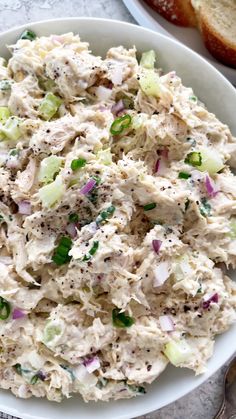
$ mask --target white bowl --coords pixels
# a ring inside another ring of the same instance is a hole
[[[138,52],[150,49],[156,50],[158,58],[158,65],[162,67],[164,71],[176,70],[177,74],[181,76],[184,84],[193,87],[197,96],[207,105],[208,109],[216,114],[220,120],[228,124],[236,136],[236,119],[235,115],[236,103],[236,93],[234,88],[219,72],[204,59],[183,45],[158,33],[130,24],[111,20],[87,18],[68,18],[28,24],[0,34],[0,56],[9,57],[5,45],[14,43],[26,27],[31,28],[36,32],[38,36],[63,33],[71,31],[80,33],[82,40],[90,42],[92,51],[96,54],[104,55],[107,49],[112,46],[123,45],[127,47],[136,45]],[[24,400],[15,398],[10,392],[0,390],[0,410],[22,418],[33,419],[64,419],[64,417],[86,419],[129,419],[158,409],[180,398],[201,384],[227,361],[234,353],[236,349],[236,324],[229,331],[217,338],[214,354],[208,364],[208,370],[206,374],[195,377],[192,371],[185,369],[179,369],[169,366],[163,374],[149,387],[146,395],[123,401],[104,403],[90,403],[86,404],[79,398],[75,397],[58,404],[35,398]]]

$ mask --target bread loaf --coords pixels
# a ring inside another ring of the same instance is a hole
[[[191,4],[191,0],[144,0],[149,5],[161,15],[168,20],[173,23],[180,26],[196,26],[196,18],[194,10]]]
[[[202,34],[205,45],[210,52],[216,59],[229,66],[236,68],[236,0],[200,0],[196,1],[192,1],[196,11],[200,29]]]

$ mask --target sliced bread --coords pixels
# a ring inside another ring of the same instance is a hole
[[[207,48],[216,59],[229,66],[236,68],[236,0],[192,0],[192,3],[195,8],[197,15],[204,42]]]
[[[196,18],[194,10],[191,4],[191,0],[145,0],[145,2],[166,19],[172,23],[181,26],[196,26]]]

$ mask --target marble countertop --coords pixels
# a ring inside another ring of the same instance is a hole
[[[84,16],[105,17],[136,23],[123,4],[121,0],[97,0],[93,1],[83,0],[65,0],[61,1],[57,0],[0,0],[0,30],[3,31],[17,25],[38,20],[61,17],[72,16]],[[223,377],[225,366],[210,379],[196,390],[178,401],[160,410],[141,417],[143,419],[213,419],[217,411],[221,401],[223,388],[222,389]],[[12,418],[9,416],[0,413],[0,418]]]

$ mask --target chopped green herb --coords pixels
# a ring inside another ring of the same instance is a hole
[[[4,223],[4,218],[0,213],[0,225],[3,221]]]
[[[115,212],[115,208],[113,205],[109,207],[105,210],[100,213],[96,220],[96,223],[99,224],[106,221],[108,217],[109,218],[112,214],[113,216],[114,210]]]
[[[202,293],[202,286],[200,286],[197,291],[197,293]]]
[[[20,39],[24,39],[32,41],[36,39],[36,34],[31,30],[26,30],[21,34]]]
[[[196,166],[201,166],[202,162],[202,157],[200,152],[192,152],[188,154],[185,159],[184,162],[195,167]]]
[[[74,213],[70,214],[68,218],[69,222],[72,222],[77,223],[79,219],[79,218],[78,214]]]
[[[92,256],[96,253],[99,246],[99,241],[94,241],[93,244],[92,248],[89,250],[89,254],[84,256],[82,260],[85,261],[87,261],[91,259],[91,255]]]
[[[187,179],[192,176],[191,175],[191,174],[184,172],[179,172],[178,178],[183,179]]]
[[[55,250],[54,254],[52,258],[52,261],[58,265],[61,265],[67,263],[71,260],[71,257],[69,256],[69,252],[72,246],[72,240],[68,237],[64,236],[60,239],[58,247]]]
[[[86,160],[82,158],[80,158],[72,160],[71,164],[71,168],[74,172],[75,171],[85,166],[87,162]]]
[[[143,206],[144,211],[148,211],[153,209],[156,208],[156,203],[150,203]]]
[[[123,116],[115,119],[112,124],[110,130],[111,134],[114,135],[118,135],[122,133],[124,129],[128,128],[131,124],[132,120],[130,115],[128,114],[127,114]]]
[[[200,204],[199,208],[201,215],[205,217],[210,216],[211,212],[211,206],[208,202],[206,198],[202,198],[201,201],[201,206]]]
[[[126,313],[120,312],[120,309],[116,308],[112,310],[112,318],[113,326],[119,328],[124,328],[131,327],[134,323],[134,319],[131,317],[124,314]]]
[[[9,316],[11,311],[11,307],[9,302],[4,299],[5,298],[0,297],[0,320],[6,320]]]
[[[197,102],[198,99],[197,98],[195,95],[191,95],[189,98],[189,100],[194,101],[192,102]]]

